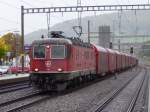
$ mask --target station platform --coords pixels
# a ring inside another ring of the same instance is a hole
[[[1,76],[0,77],[0,85],[4,85],[13,83],[25,81],[29,80],[29,74],[25,73],[24,74],[18,73],[17,75],[15,74],[6,74],[5,76],[5,74]]]
[[[12,79],[17,78],[29,77],[29,74],[25,73],[26,74],[22,74],[18,73],[20,74],[15,75],[17,74],[5,74],[1,76],[0,75],[0,80]]]

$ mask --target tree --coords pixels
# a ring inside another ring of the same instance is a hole
[[[5,55],[6,57],[6,54],[9,50],[9,45],[6,44],[4,39],[2,38],[0,38],[0,58],[4,57]]]
[[[17,53],[19,55],[21,52],[21,37],[19,34],[9,33],[8,33],[6,34],[1,37],[5,42],[5,44],[9,46],[8,51],[11,52],[11,57],[15,57]]]

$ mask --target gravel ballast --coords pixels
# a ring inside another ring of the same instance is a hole
[[[133,70],[129,70],[117,76],[117,79],[116,79],[113,77],[110,78],[106,80],[101,81],[86,87],[72,92],[73,93],[64,94],[66,95],[61,95],[55,98],[50,99],[42,102],[38,104],[36,104],[31,107],[21,111],[26,112],[84,112],[88,110],[94,106],[97,102],[113,90],[119,87],[120,87],[121,84],[125,84],[124,83],[135,75],[137,75],[140,69],[141,68],[134,68]]]
[[[123,112],[127,111],[129,105],[132,99],[135,94],[135,91],[136,93],[138,87],[140,87],[140,85],[139,85],[142,81],[144,78],[144,70],[136,77],[134,78],[136,79],[134,79],[121,91],[117,97],[112,100],[110,104],[106,105],[108,106],[101,112]]]

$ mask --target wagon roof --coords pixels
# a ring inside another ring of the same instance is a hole
[[[106,49],[107,51],[111,53],[115,54],[115,51],[111,49],[107,48]]]
[[[114,51],[115,53],[121,55],[121,53],[119,51],[115,50]]]
[[[106,52],[108,51],[104,48],[100,46],[93,44],[93,46],[99,51]]]

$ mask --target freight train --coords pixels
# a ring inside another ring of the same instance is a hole
[[[51,38],[38,40],[35,40],[32,44],[30,55],[31,62],[30,63],[30,79],[32,83],[34,86],[44,90],[55,90],[60,91],[65,89],[69,86],[73,86],[78,84],[82,82],[84,82],[95,79],[108,74],[114,74],[116,73],[135,66],[139,63],[138,62],[137,58],[131,55],[123,53],[110,49],[101,47],[93,44],[87,43],[84,42],[77,38],[68,38],[62,35],[61,32],[51,32]]]

